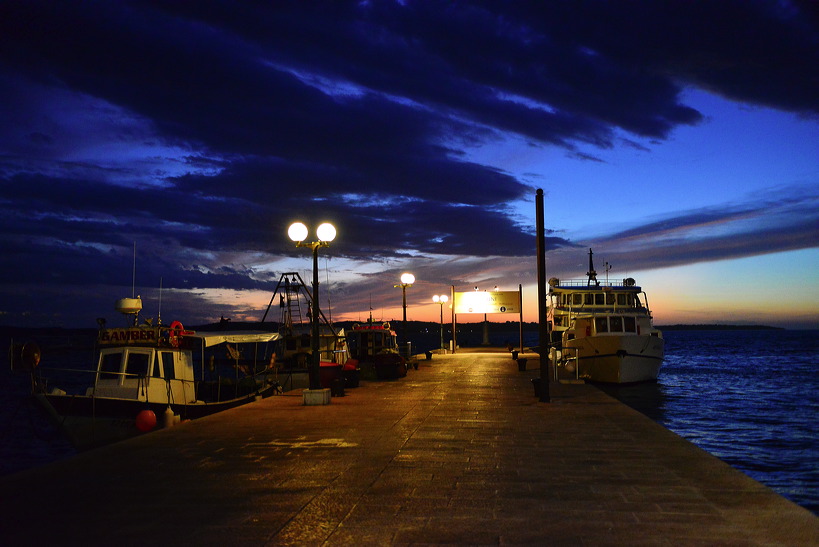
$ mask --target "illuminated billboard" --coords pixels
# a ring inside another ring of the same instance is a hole
[[[455,314],[477,313],[482,314],[513,313],[518,314],[521,312],[520,303],[520,291],[473,291],[471,292],[454,292],[453,310]]]

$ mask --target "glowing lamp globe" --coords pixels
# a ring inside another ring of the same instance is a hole
[[[441,295],[440,297],[440,301],[441,303],[445,303],[448,302],[448,296],[446,295]]]
[[[319,241],[324,242],[329,242],[333,241],[336,235],[336,229],[332,224],[328,223],[323,223],[318,226],[316,233]]]
[[[415,281],[415,277],[413,274],[409,273],[403,273],[400,278],[402,284],[409,285],[413,284]]]
[[[291,225],[288,230],[288,235],[292,241],[297,242],[303,241],[307,238],[308,232],[306,225],[300,222],[296,222]]]

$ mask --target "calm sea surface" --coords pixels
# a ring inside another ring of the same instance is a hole
[[[789,499],[819,515],[819,331],[739,330],[735,331],[666,331],[666,358],[657,384],[609,388],[608,392],[656,421]],[[75,454],[29,397],[29,379],[24,375],[13,375],[6,370],[0,372],[0,475],[42,465]],[[88,366],[89,352],[64,351],[56,354],[67,366]],[[503,343],[492,336],[493,345]],[[7,349],[8,338],[0,340]]]

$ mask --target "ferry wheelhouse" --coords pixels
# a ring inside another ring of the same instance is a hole
[[[600,282],[594,269],[592,249],[589,253],[589,269],[586,280],[560,280],[554,277],[549,280],[549,301],[548,315],[552,328],[549,354],[557,376],[572,376],[594,382],[622,384],[656,381],[664,355],[664,342],[661,331],[654,328],[646,294],[633,278],[627,278],[619,282]]]

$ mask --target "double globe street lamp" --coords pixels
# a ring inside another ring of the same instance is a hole
[[[449,298],[447,295],[434,295],[432,298],[433,302],[440,304],[440,346],[443,350],[444,346],[443,321],[443,306],[448,302]]]
[[[306,247],[312,249],[313,259],[313,284],[311,324],[311,361],[309,371],[309,390],[321,390],[320,373],[319,318],[320,314],[319,307],[318,255],[318,248],[327,247],[336,237],[336,228],[330,223],[321,223],[316,230],[317,241],[307,243],[303,242],[308,237],[308,227],[299,221],[289,226],[288,233],[289,238],[296,243],[296,247]]]

